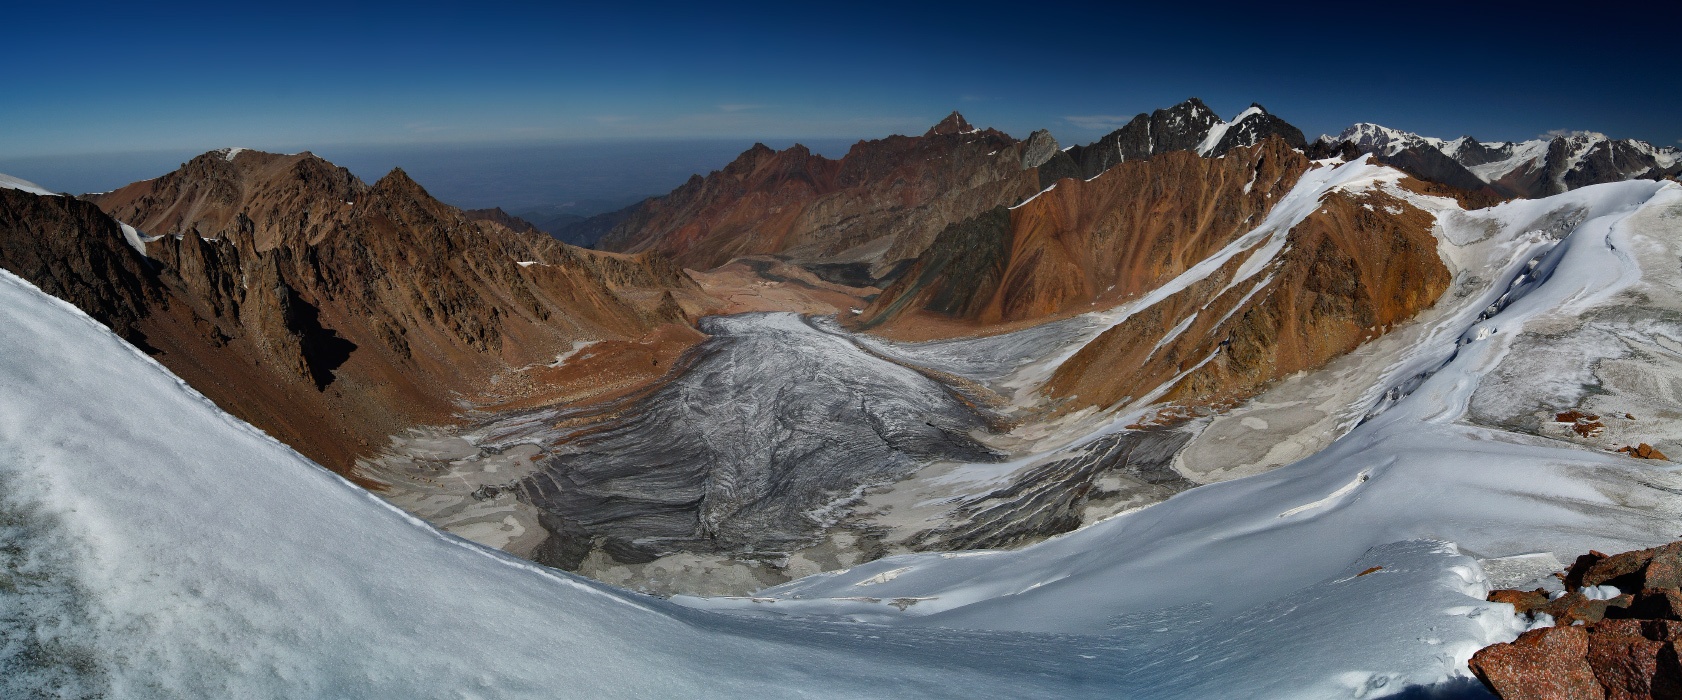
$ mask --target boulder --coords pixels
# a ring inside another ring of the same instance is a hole
[[[1613,617],[1632,617],[1620,613],[1619,608],[1629,608],[1634,602],[1634,596],[1630,594],[1623,594],[1608,600],[1597,600],[1589,598],[1579,591],[1572,591],[1543,605],[1538,611],[1547,613],[1553,617],[1558,625],[1567,626],[1578,622],[1589,623],[1598,622],[1607,616],[1609,610],[1613,610]]]
[[[1676,588],[1682,585],[1682,543],[1672,543],[1661,547],[1622,553],[1596,561],[1585,568],[1578,580],[1578,586],[1614,585],[1621,590],[1639,591],[1651,588]]]
[[[1663,621],[1682,621],[1682,592],[1674,588],[1665,589],[1647,589],[1634,596],[1632,603],[1624,610],[1608,612],[1610,617],[1624,617],[1658,622]]]
[[[1492,602],[1512,604],[1518,614],[1529,614],[1547,606],[1549,602],[1546,590],[1538,588],[1532,591],[1504,590],[1496,590],[1489,593],[1487,599]]]
[[[1511,643],[1494,645],[1478,651],[1469,662],[1471,670],[1492,691],[1505,700],[1597,700],[1607,697],[1587,659],[1589,651],[1589,632],[1582,627],[1547,627],[1527,632]]]

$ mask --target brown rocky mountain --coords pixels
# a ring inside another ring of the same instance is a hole
[[[855,320],[861,327],[903,337],[927,337],[926,327],[946,332],[1036,321],[1121,304],[1157,289],[1255,228],[1308,170],[1315,165],[1280,138],[1256,146],[1235,148],[1216,160],[1180,150],[1118,164],[1092,180],[1067,179],[1015,209],[999,208],[952,226]],[[1083,348],[1060,367],[1046,388],[1068,408],[1111,405],[1186,372],[1164,399],[1208,403],[1244,397],[1272,379],[1326,362],[1435,302],[1448,285],[1449,273],[1437,255],[1431,216],[1381,192],[1329,194],[1314,213],[1290,230],[1283,252],[1260,282],[1238,283],[1234,277],[1247,255],[1234,255],[1210,275],[1139,310]]]
[[[1024,144],[994,129],[975,129],[955,112],[919,137],[895,136],[857,143],[840,160],[830,160],[799,145],[777,152],[758,143],[720,171],[696,177],[669,194],[646,201],[615,226],[598,244],[601,249],[632,252],[656,249],[687,267],[708,270],[741,256],[777,254],[828,262],[888,263],[916,256],[945,227],[1002,204],[1008,205],[1034,194],[1041,186],[1035,162],[1024,159]]]
[[[538,234],[519,234],[499,224],[477,222],[433,198],[398,169],[371,186],[312,154],[280,155],[249,151],[217,151],[197,157],[175,172],[82,201],[0,190],[0,264],[111,325],[215,402],[324,464],[346,470],[356,454],[383,443],[386,435],[418,423],[446,420],[468,402],[520,398],[533,388],[514,368],[547,363],[579,341],[651,339],[666,359],[696,337],[678,301],[696,287],[680,270],[656,256],[626,256],[579,250]],[[590,385],[559,389],[588,394],[647,376],[589,376]],[[128,243],[117,220],[131,222],[149,237]],[[659,359],[631,374],[660,372]]]
[[[1065,176],[1089,179],[1119,163],[1181,150],[1212,157],[1276,136],[1297,149],[1305,145],[1301,131],[1255,105],[1228,123],[1193,97],[1174,107],[1141,115],[1093,144],[1062,150],[1048,132],[1039,131],[1023,143],[993,129],[976,129],[955,112],[919,137],[895,136],[856,144],[841,160],[830,160],[797,146],[778,152],[757,144],[722,170],[695,178],[671,193],[633,207],[598,244],[602,249],[624,251],[659,250],[694,269],[712,269],[740,256],[783,255],[802,262],[868,262],[882,275],[890,264],[918,256],[942,229],[995,207],[1013,205]]]

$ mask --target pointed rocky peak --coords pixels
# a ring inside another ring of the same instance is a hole
[[[426,195],[424,188],[416,182],[400,167],[395,167],[390,172],[375,183],[374,189],[381,192],[415,192]]]
[[[401,209],[416,207],[429,211],[433,217],[453,218],[459,210],[435,199],[417,182],[412,179],[401,167],[394,169],[375,183],[368,192],[367,200],[375,206],[395,207]]]
[[[958,111],[954,110],[945,118],[925,132],[924,136],[951,135],[970,133],[977,131]]]

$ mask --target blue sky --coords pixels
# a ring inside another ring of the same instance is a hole
[[[642,5],[289,3],[273,6],[175,3],[165,8],[134,4],[30,3],[9,7],[7,38],[0,46],[0,158],[156,150],[201,151],[230,144],[286,151],[349,144],[726,139],[859,138],[920,131],[952,109],[1021,137],[1047,127],[1065,143],[1090,142],[1132,115],[1197,95],[1229,117],[1255,100],[1313,135],[1364,120],[1446,137],[1469,133],[1486,140],[1519,139],[1558,129],[1588,129],[1675,146],[1682,135],[1682,82],[1673,47],[1678,12],[1664,2],[1626,8],[1602,2],[1558,16],[1535,4],[1469,9],[1462,4],[1374,3],[1285,8],[1269,3],[1054,4],[969,2],[951,5],[803,3]]]

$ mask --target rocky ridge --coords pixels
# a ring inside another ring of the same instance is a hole
[[[668,195],[648,200],[636,208],[599,241],[601,249],[629,252],[656,249],[687,267],[709,270],[740,256],[775,254],[828,262],[888,263],[916,256],[943,227],[1000,204],[1015,203],[1040,189],[1036,169],[1023,166],[1022,144],[999,131],[972,127],[955,112],[920,137],[896,136],[856,143],[842,159],[830,160],[799,145],[777,152],[759,143],[721,170],[691,180]]]

